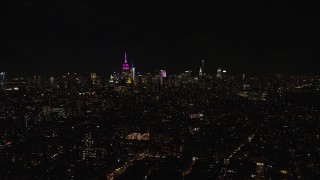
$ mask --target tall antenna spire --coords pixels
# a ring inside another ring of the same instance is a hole
[[[127,55],[125,50],[125,59],[124,63],[127,63]]]
[[[202,61],[201,67],[202,71],[202,74],[205,75],[205,62],[203,58]]]

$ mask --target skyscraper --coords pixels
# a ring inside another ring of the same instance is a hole
[[[93,84],[97,84],[97,74],[95,73],[91,73],[90,76],[91,80]]]
[[[203,72],[201,67],[200,66],[199,75],[199,76],[203,76]]]
[[[217,73],[216,77],[220,79],[222,78],[222,69],[220,68],[217,69]]]
[[[97,79],[95,78],[97,77],[96,73],[91,73],[90,76],[91,80]]]
[[[160,78],[166,78],[167,77],[166,70],[160,70],[159,74]]]
[[[129,66],[127,59],[127,55],[125,51],[124,60],[124,62],[122,66],[122,73],[124,74],[128,73],[129,69],[130,69]]]
[[[135,67],[133,63],[133,62],[132,60],[132,65],[130,71],[130,78],[131,78],[133,83],[134,83],[135,86],[136,84],[136,79],[135,72],[136,74],[135,69]]]
[[[205,75],[205,62],[206,61],[202,60],[201,68],[202,72],[202,75]]]
[[[50,77],[49,80],[52,87],[53,87],[54,83],[54,77]]]
[[[6,77],[7,73],[5,72],[0,72],[0,87],[5,87],[6,83]]]
[[[219,79],[223,79],[226,78],[226,75],[227,71],[225,69],[219,68],[217,70],[217,76],[215,76]]]

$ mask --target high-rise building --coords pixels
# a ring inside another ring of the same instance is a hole
[[[224,69],[220,68],[217,69],[217,73],[216,77],[219,79],[227,78],[226,77],[226,73],[228,72]]]
[[[110,76],[109,83],[111,83],[115,84],[119,83],[120,76],[119,73],[113,72]]]
[[[132,65],[130,71],[130,79],[132,79],[133,84],[136,85],[136,76],[135,73],[136,75],[135,69],[135,67],[132,60]]]
[[[127,59],[127,55],[125,51],[124,60],[124,62],[122,66],[122,72],[123,74],[128,73],[129,69],[130,69],[129,66]]]
[[[202,75],[205,75],[205,62],[206,61],[202,60],[201,68],[202,72]]]
[[[193,82],[192,71],[190,70],[188,70],[184,72],[181,74],[181,82],[184,84],[188,83],[192,83]]]
[[[5,72],[0,72],[0,86],[3,87],[5,86],[6,82],[6,77],[7,73]]]
[[[111,84],[115,83],[114,82],[114,76],[112,75],[110,75],[109,82]]]
[[[50,77],[49,80],[52,87],[53,87],[54,83],[54,77]]]
[[[97,84],[97,74],[95,73],[91,73],[90,76],[91,80],[93,84]]]
[[[216,77],[220,79],[222,78],[222,69],[220,68],[217,69],[217,73]]]
[[[202,76],[203,76],[203,72],[201,66],[199,72],[199,77]]]
[[[166,78],[167,77],[166,70],[160,70],[159,74],[160,78]]]
[[[90,76],[91,80],[97,79],[95,78],[97,77],[96,73],[91,73]]]
[[[166,70],[160,70],[159,72],[160,84],[162,85],[164,82],[164,78],[168,77],[167,76]]]

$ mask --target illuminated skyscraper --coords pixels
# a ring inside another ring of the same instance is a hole
[[[91,73],[90,76],[91,80],[97,79],[95,78],[97,77],[96,73]]]
[[[135,86],[136,84],[136,77],[135,72],[136,74],[135,69],[133,62],[132,61],[132,65],[130,71],[130,78],[131,78],[133,83],[134,83]]]
[[[217,76],[215,76],[219,79],[223,79],[226,78],[226,75],[227,71],[225,69],[219,68],[217,70]]]
[[[0,87],[5,87],[6,83],[6,77],[7,73],[5,72],[0,72]]]
[[[49,80],[52,87],[53,87],[54,83],[54,77],[50,77]]]
[[[202,75],[205,75],[205,62],[206,61],[202,60],[202,61],[201,67]]]
[[[97,84],[97,74],[95,73],[91,73],[90,76],[91,80],[93,84]]]
[[[166,70],[160,70],[159,72],[160,84],[162,85],[164,81],[164,77],[165,79],[167,77]]]
[[[114,83],[114,79],[113,75],[110,75],[109,83],[113,84]]]
[[[199,76],[203,76],[203,72],[201,67],[200,66],[199,75]]]
[[[166,78],[167,77],[166,70],[160,70],[159,74],[160,78]]]
[[[127,59],[127,56],[125,51],[124,62],[122,66],[122,73],[128,73],[129,69],[130,69],[129,66]]]
[[[217,73],[216,77],[220,79],[222,78],[222,69],[220,68],[217,69]]]

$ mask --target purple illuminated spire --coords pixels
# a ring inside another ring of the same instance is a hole
[[[128,64],[126,52],[125,53],[124,59],[125,58],[124,62],[122,66],[122,71],[125,72],[129,71],[130,67],[129,69],[129,64]]]
[[[126,52],[125,53],[125,63],[127,63],[127,59]]]

